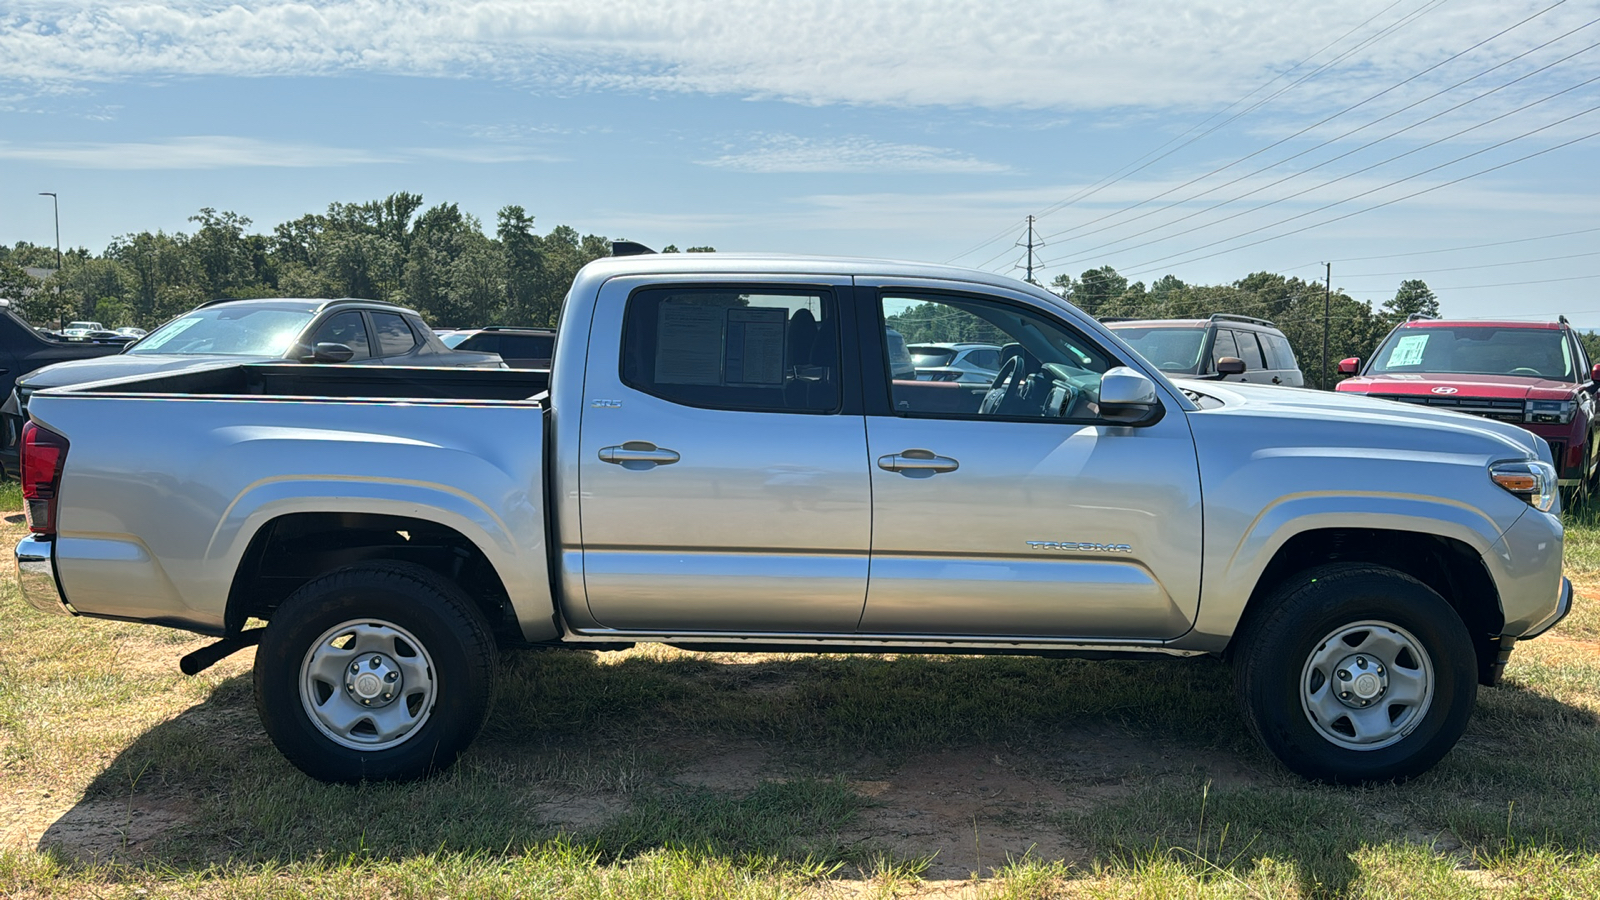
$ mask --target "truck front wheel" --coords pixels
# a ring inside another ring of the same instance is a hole
[[[1297,575],[1275,592],[1237,638],[1235,657],[1236,685],[1248,727],[1282,763],[1304,777],[1336,784],[1403,780],[1428,770],[1453,747],[1464,731],[1476,698],[1476,661],[1469,634],[1453,607],[1429,587],[1397,570],[1371,565],[1341,564],[1320,567]]]
[[[278,607],[261,639],[254,666],[255,699],[263,725],[279,751],[306,774],[326,782],[414,779],[448,767],[479,731],[487,715],[495,668],[495,644],[482,614],[460,588],[426,568],[404,563],[374,563],[337,570],[307,582]]]

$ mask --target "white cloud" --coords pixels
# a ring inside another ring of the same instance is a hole
[[[701,161],[703,165],[755,173],[892,173],[925,174],[990,173],[1006,171],[1008,167],[937,147],[882,142],[866,138],[810,139],[790,134],[757,134],[749,137],[744,146],[729,146],[727,152],[712,159]]]
[[[164,5],[136,0],[18,0],[0,20],[0,77],[49,83],[157,75],[294,75],[360,72],[522,78],[552,89],[587,87],[726,93],[803,102],[1070,108],[1157,107],[1226,102],[1303,59],[1318,47],[1379,13],[1373,24],[1315,61],[1319,63],[1421,6],[1372,0],[1333,4],[1303,0],[1152,0],[1135,4],[1105,0],[1044,4],[1012,0],[869,0],[775,3],[765,0],[552,0],[345,0],[172,0]],[[1336,98],[1353,89],[1393,82],[1538,9],[1532,4],[1477,0],[1431,8],[1395,32],[1346,58],[1298,93]],[[1587,13],[1574,3],[1546,15],[1460,63],[1477,67],[1576,25]]]
[[[413,148],[384,152],[227,136],[187,136],[147,142],[96,142],[25,144],[0,141],[0,160],[36,162],[62,167],[113,170],[189,170],[231,168],[313,168],[409,162],[418,159],[441,159],[458,162],[488,164],[513,162],[557,160],[498,148]]]

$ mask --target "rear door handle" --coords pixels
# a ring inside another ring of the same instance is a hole
[[[959,462],[954,459],[936,455],[931,451],[923,449],[908,449],[900,453],[880,456],[877,461],[877,465],[886,471],[899,472],[915,476],[923,476],[954,471],[959,468]]]
[[[678,462],[681,457],[676,451],[659,447],[647,441],[629,441],[619,445],[600,448],[598,456],[603,462],[621,465],[625,468],[633,470],[643,470]]]

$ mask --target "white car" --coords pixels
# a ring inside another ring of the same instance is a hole
[[[85,338],[90,332],[105,331],[104,327],[101,323],[92,321],[72,321],[61,332],[62,336],[70,338]]]

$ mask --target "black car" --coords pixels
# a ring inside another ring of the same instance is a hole
[[[1270,321],[1249,316],[1218,313],[1204,319],[1178,319],[1160,320],[1103,318],[1102,322],[1163,373],[1177,377],[1220,379],[1299,387],[1304,385],[1304,378],[1289,342],[1282,332]],[[1243,360],[1244,370],[1225,373],[1221,361],[1230,358]]]
[[[124,349],[128,339],[119,337],[115,340],[61,339],[31,326],[11,310],[8,301],[0,300],[0,392],[0,396],[9,396],[18,377],[42,367],[69,361],[84,360],[118,354]],[[17,427],[15,421],[6,421],[5,446],[14,446]],[[8,459],[0,452],[0,464],[6,472],[15,472],[15,455]]]
[[[219,361],[280,361],[398,366],[506,368],[499,357],[491,353],[461,352],[447,347],[413,310],[384,302],[352,298],[330,299],[271,298],[213,301],[172,320],[132,344],[119,343],[93,358],[68,357],[73,361],[26,368],[2,408],[8,422],[7,448],[0,460],[14,469],[20,421],[26,421],[28,396],[35,390],[148,373],[179,371],[216,365]],[[61,347],[86,348],[92,344],[62,342]]]
[[[508,367],[515,369],[549,369],[555,340],[555,331],[548,329],[502,326],[490,326],[480,329],[453,330],[439,335],[446,345],[461,351],[497,353]]]

